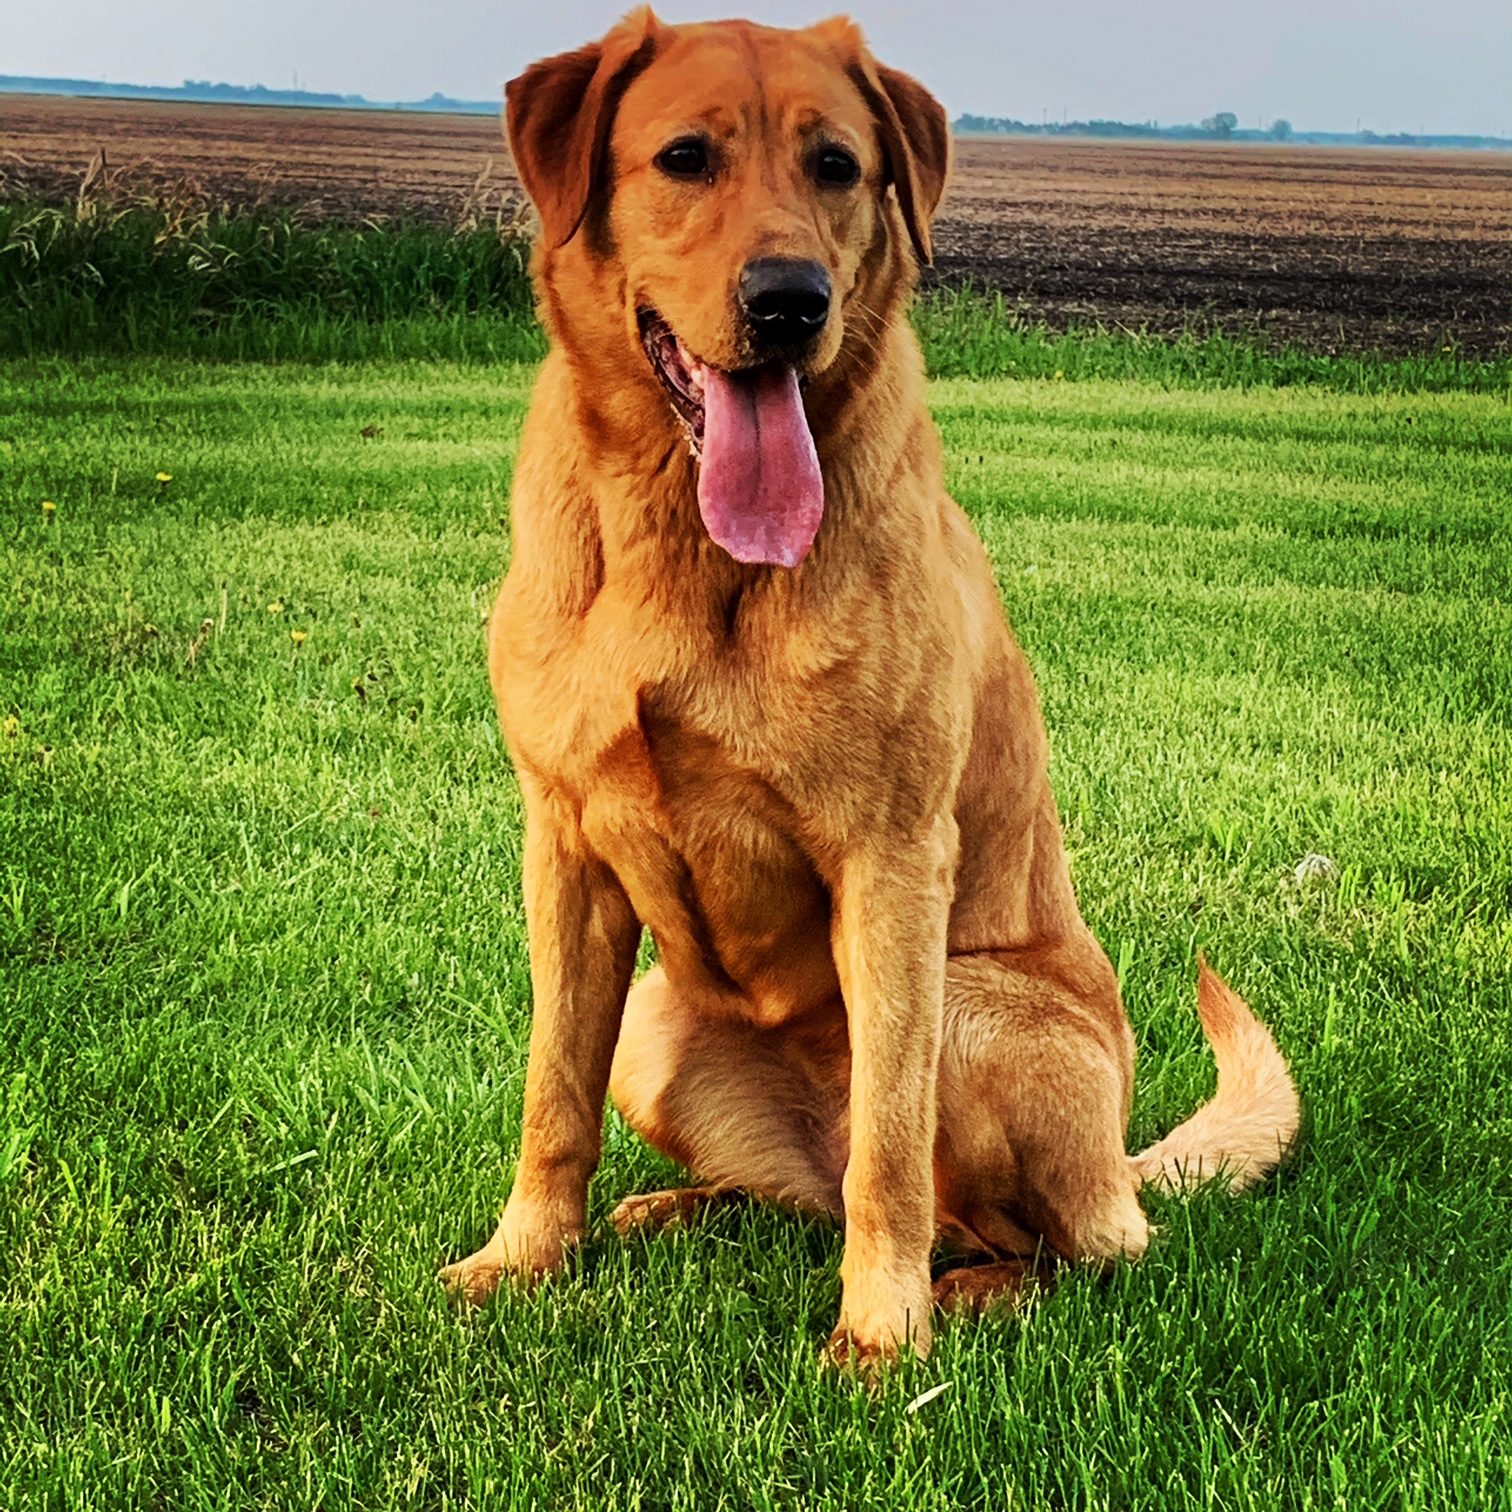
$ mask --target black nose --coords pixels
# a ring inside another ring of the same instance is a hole
[[[827,319],[831,295],[831,283],[824,267],[816,261],[773,256],[754,259],[742,270],[737,293],[754,345],[759,349],[774,349],[802,344],[818,334]]]

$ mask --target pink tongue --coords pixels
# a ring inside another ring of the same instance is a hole
[[[788,364],[772,364],[732,374],[709,367],[703,369],[705,414],[698,493],[701,515],[711,537],[740,562],[795,566],[807,554],[818,530],[824,505],[823,483],[813,440],[806,421],[796,371]]]

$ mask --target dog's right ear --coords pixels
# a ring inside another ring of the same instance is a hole
[[[648,5],[631,12],[599,42],[539,61],[505,86],[507,130],[516,169],[541,218],[545,245],[554,249],[569,241],[580,226],[603,165],[615,109],[626,85],[652,60],[661,25]]]

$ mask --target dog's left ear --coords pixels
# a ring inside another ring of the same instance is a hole
[[[627,83],[651,61],[661,25],[648,5],[631,12],[600,41],[539,61],[505,86],[507,132],[518,175],[540,215],[545,245],[554,249],[568,243],[582,222],[605,159],[615,109]]]
[[[890,178],[894,184],[907,229],[921,264],[932,262],[930,223],[944,190],[950,159],[950,132],[945,109],[925,87],[911,77],[874,60],[857,25],[846,17],[835,17],[818,24],[815,29],[841,54],[846,70],[866,100],[876,120]]]

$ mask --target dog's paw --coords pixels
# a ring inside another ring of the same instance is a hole
[[[927,1357],[932,1344],[931,1297],[926,1290],[922,1295],[906,1299],[898,1294],[889,1299],[892,1304],[860,1318],[857,1309],[842,1307],[842,1316],[820,1357],[823,1365],[874,1382],[909,1349],[921,1360]]]
[[[509,1267],[503,1249],[492,1242],[467,1258],[444,1267],[436,1277],[453,1301],[480,1307],[492,1296]]]
[[[926,1254],[919,1263],[863,1266],[856,1261],[855,1240],[851,1237],[841,1266],[843,1285],[840,1316],[824,1353],[827,1362],[847,1371],[856,1370],[872,1375],[910,1349],[920,1361],[928,1356],[932,1341],[932,1300]]]
[[[487,1301],[506,1277],[527,1287],[561,1269],[567,1257],[582,1236],[580,1226],[565,1227],[551,1219],[516,1206],[512,1199],[492,1237],[485,1246],[466,1258],[442,1269],[437,1278],[454,1299],[478,1306]]]
[[[1053,1274],[1047,1270],[1041,1275],[1033,1259],[1014,1259],[990,1264],[959,1267],[947,1271],[933,1283],[932,1292],[935,1306],[948,1313],[977,1316],[995,1307],[1013,1308],[1042,1290],[1049,1290],[1054,1284]]]
[[[708,1206],[735,1196],[733,1189],[716,1186],[705,1186],[664,1190],[628,1196],[619,1203],[610,1215],[610,1222],[621,1238],[641,1230],[653,1232],[690,1222]]]
[[[890,1349],[878,1344],[863,1343],[845,1330],[836,1328],[819,1355],[821,1369],[853,1377],[870,1388],[879,1384],[886,1371],[896,1360],[897,1352],[895,1347]]]

